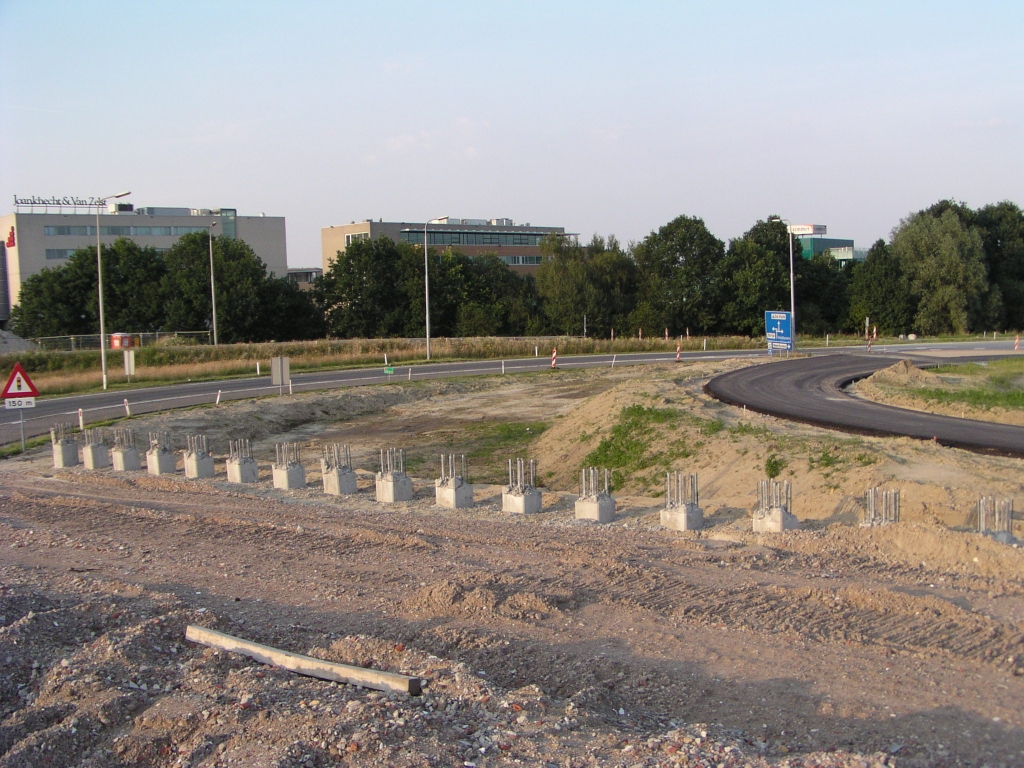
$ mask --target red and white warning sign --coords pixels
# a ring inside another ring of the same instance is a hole
[[[20,363],[16,363],[2,392],[6,408],[10,409],[27,408],[35,408],[35,397],[39,396],[39,392]]]

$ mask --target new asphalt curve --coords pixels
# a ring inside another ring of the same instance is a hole
[[[998,455],[1024,457],[1024,428],[1020,427],[932,414],[888,406],[856,398],[843,389],[850,383],[896,363],[908,355],[831,354],[776,362],[740,369],[711,379],[705,386],[706,393],[734,406],[744,406],[756,412],[833,429],[866,435],[907,436],[924,440],[935,440],[942,445]],[[926,362],[934,365],[934,358]]]

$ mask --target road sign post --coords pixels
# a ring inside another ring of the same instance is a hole
[[[792,316],[790,312],[782,311],[765,311],[765,324],[766,338],[769,352],[771,353],[775,350],[784,350],[789,351],[793,349],[792,326]]]
[[[39,396],[39,392],[20,363],[16,363],[2,392],[2,396],[4,400],[6,409],[20,409],[20,430],[22,454],[26,449],[24,422],[24,408],[35,408],[35,398]]]

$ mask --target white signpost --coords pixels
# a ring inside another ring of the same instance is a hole
[[[26,450],[24,426],[24,408],[35,408],[35,398],[40,394],[20,363],[16,363],[3,390],[2,395],[6,409],[20,409],[21,442],[22,452]]]

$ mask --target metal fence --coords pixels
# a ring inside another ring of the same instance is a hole
[[[176,341],[184,345],[203,345],[211,343],[211,333],[207,330],[202,331],[134,333],[130,334],[107,334],[107,350],[112,349],[111,336],[130,336],[132,340],[131,347],[151,346],[159,343],[172,344]],[[80,335],[43,337],[28,339],[38,345],[40,350],[53,351],[100,350],[100,334],[83,334]]]

